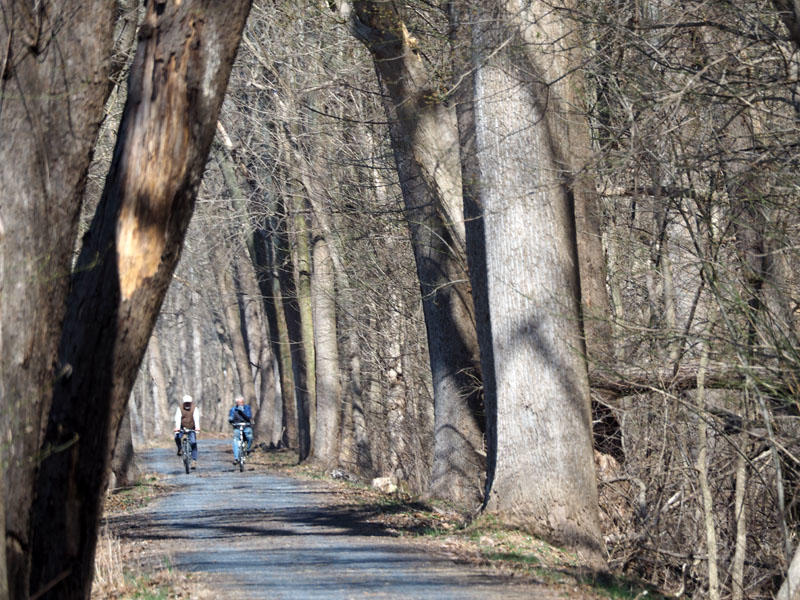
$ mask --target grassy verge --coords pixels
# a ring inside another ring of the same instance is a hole
[[[134,485],[109,491],[105,499],[104,511],[105,523],[100,532],[95,557],[95,575],[92,588],[92,599],[137,600],[163,600],[179,598],[210,599],[214,597],[194,575],[181,573],[171,568],[168,552],[162,547],[155,548],[145,542],[129,541],[115,534],[108,522],[126,518],[130,513],[169,493],[171,488],[154,475],[146,473]]]
[[[135,484],[111,490],[106,494],[104,509],[104,514],[108,516],[117,513],[124,512],[145,506],[153,500],[169,493],[171,487],[162,483],[155,474],[143,474]]]

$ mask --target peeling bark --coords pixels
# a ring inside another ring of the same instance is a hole
[[[36,484],[37,497],[33,511],[33,563],[30,586],[34,592],[48,588],[60,598],[88,598],[91,585],[95,544],[102,494],[107,484],[110,459],[135,376],[180,253],[234,57],[250,2],[183,1],[150,3],[139,33],[137,51],[128,82],[129,90],[111,166],[101,200],[83,246],[72,281],[58,357],[72,372],[56,383],[43,451],[45,455]]]

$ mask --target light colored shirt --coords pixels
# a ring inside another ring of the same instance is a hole
[[[179,430],[181,426],[181,406],[179,405],[176,409],[174,417],[174,429]],[[196,406],[193,413],[194,429],[196,430],[200,430],[200,408]]]

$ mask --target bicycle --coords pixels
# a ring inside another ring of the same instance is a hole
[[[232,425],[236,431],[236,443],[238,447],[238,456],[237,463],[238,463],[240,472],[243,472],[247,456],[247,447],[248,445],[246,437],[244,434],[244,428],[248,426],[248,423],[236,423]]]
[[[181,458],[182,458],[186,474],[190,474],[191,462],[191,445],[189,439],[189,433],[191,430],[181,427],[180,431],[181,435]]]

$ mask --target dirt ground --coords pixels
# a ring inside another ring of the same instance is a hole
[[[201,440],[198,469],[186,476],[172,448],[154,448],[140,453],[139,464],[147,474],[139,485],[108,494],[105,524],[98,546],[94,598],[360,598],[472,598],[512,600],[516,598],[661,598],[654,590],[614,577],[581,572],[570,554],[486,518],[473,519],[445,506],[423,502],[402,493],[383,494],[357,482],[351,482],[296,465],[296,456],[286,451],[255,450],[244,474],[235,469],[227,440]]]

